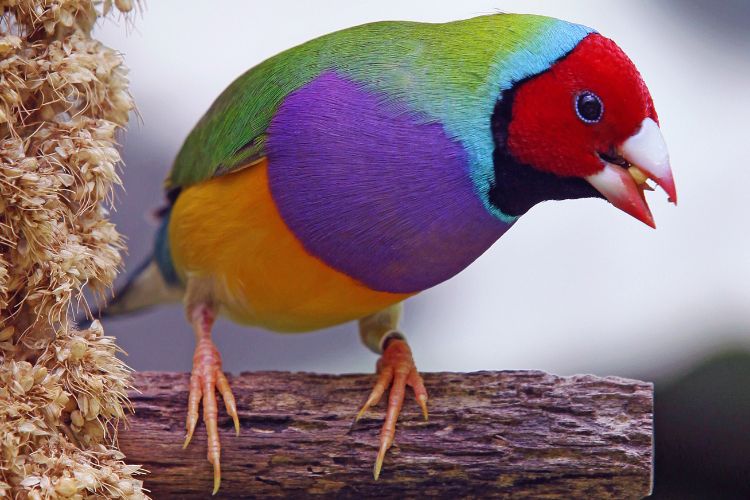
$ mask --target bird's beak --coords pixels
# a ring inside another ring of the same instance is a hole
[[[637,132],[622,143],[616,152],[616,158],[602,157],[603,169],[595,174],[585,177],[588,182],[616,207],[633,216],[651,227],[656,227],[653,218],[644,196],[644,190],[651,190],[646,180],[652,180],[664,190],[672,203],[676,204],[677,198],[675,185],[670,166],[668,151],[659,127],[653,119],[645,118]]]

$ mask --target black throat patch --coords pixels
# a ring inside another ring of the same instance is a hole
[[[494,181],[488,193],[490,202],[505,214],[512,216],[521,216],[536,204],[548,200],[560,200],[593,197],[604,198],[601,194],[583,179],[576,177],[563,177],[536,169],[532,166],[518,162],[507,149],[508,126],[512,118],[512,112],[515,90],[525,79],[502,93],[500,100],[496,104],[491,121],[492,132],[495,145],[493,154],[494,172]]]

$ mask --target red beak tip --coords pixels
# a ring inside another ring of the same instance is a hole
[[[645,205],[644,209],[640,214],[636,215],[636,218],[645,224],[653,229],[657,229],[653,215],[649,209]]]

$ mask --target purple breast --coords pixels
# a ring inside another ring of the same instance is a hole
[[[418,292],[433,286],[457,274],[491,246],[509,227],[486,211],[474,190],[469,176],[466,155],[461,145],[448,138],[441,126],[332,72],[327,72],[288,96],[277,111],[269,128],[267,145],[270,189],[284,220],[306,249],[330,266],[360,281],[375,290],[402,293]]]

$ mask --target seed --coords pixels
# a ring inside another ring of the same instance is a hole
[[[84,430],[86,434],[90,437],[93,442],[99,442],[103,439],[104,435],[104,431],[100,424],[96,421],[91,421],[86,423]]]
[[[83,427],[83,426],[85,422],[83,417],[80,411],[76,410],[71,413],[71,419],[72,423],[78,427]]]
[[[70,357],[71,361],[78,361],[82,359],[86,352],[87,348],[86,341],[80,338],[76,338],[71,342],[70,349],[71,352]]]
[[[40,383],[46,376],[48,372],[46,367],[42,366],[38,366],[33,370],[34,382],[36,383]]]
[[[101,406],[99,400],[95,398],[91,398],[89,401],[88,411],[86,413],[86,419],[91,420],[96,419],[99,414]]]
[[[76,493],[77,491],[76,481],[72,478],[68,477],[63,477],[58,480],[55,485],[55,491],[59,494],[64,497],[70,497]]]
[[[133,495],[135,490],[131,481],[126,480],[122,480],[117,483],[117,487],[124,496]]]
[[[15,327],[13,326],[8,326],[0,331],[0,342],[8,340],[12,337],[15,331]]]
[[[33,377],[29,375],[25,375],[21,377],[20,376],[19,383],[23,389],[23,393],[27,392],[33,387],[34,383],[34,377]]]
[[[133,5],[131,0],[115,0],[115,4],[118,9],[122,12],[129,12],[133,9]]]
[[[643,184],[648,180],[648,176],[639,168],[635,166],[629,166],[628,171],[632,177],[638,185]]]

